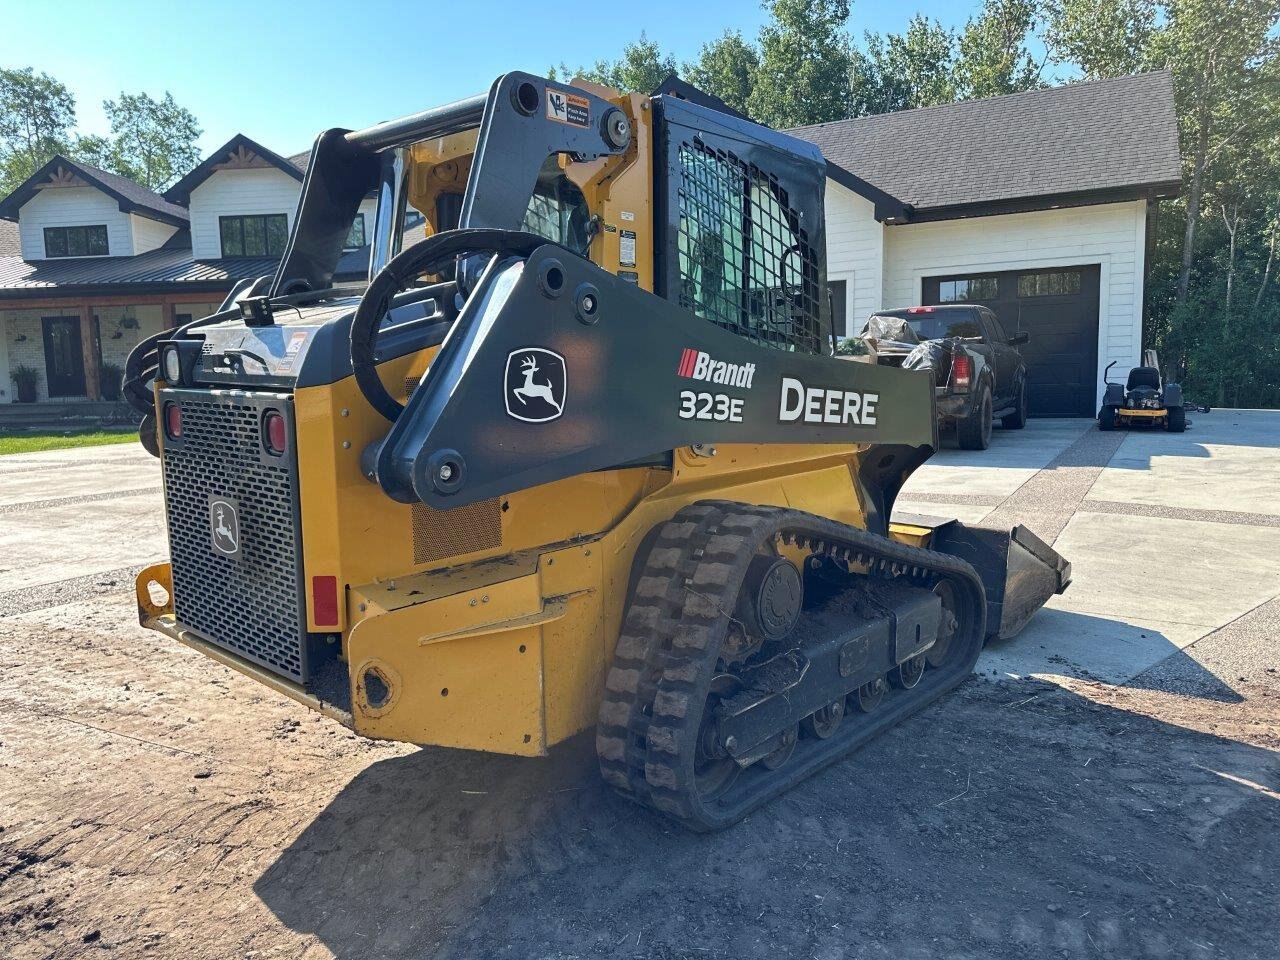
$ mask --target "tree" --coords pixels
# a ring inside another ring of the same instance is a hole
[[[759,122],[781,128],[839,120],[850,115],[852,48],[844,28],[849,16],[849,0],[765,0],[772,20],[761,28],[759,42],[760,60],[755,83],[748,101],[750,115]]]
[[[1256,141],[1261,131],[1276,124],[1280,114],[1278,42],[1271,34],[1280,14],[1273,0],[1168,0],[1165,26],[1153,40],[1151,61],[1172,70],[1181,132],[1186,184],[1185,220],[1175,303],[1186,303],[1191,284],[1197,234],[1209,166],[1242,142]]]
[[[66,150],[75,121],[75,99],[62,83],[44,73],[37,74],[30,67],[23,69],[0,69],[0,195],[6,195],[56,154]]]
[[[616,60],[599,60],[592,68],[580,67],[573,71],[563,63],[548,72],[553,80],[558,74],[566,79],[576,77],[626,93],[650,94],[671,74],[677,72],[677,63],[671,55],[663,53],[658,44],[652,41],[642,31],[639,40],[624,46],[621,57]]]
[[[917,15],[911,20],[904,34],[865,34],[865,52],[855,55],[853,70],[853,113],[857,115],[874,114],[953,102],[955,98],[954,64],[956,35],[936,21]]]
[[[974,99],[1024,91],[1042,86],[1041,65],[1035,61],[1027,50],[1026,41],[1035,24],[1036,0],[986,0],[981,14],[967,22],[959,37],[959,52],[955,68],[955,81],[959,99]]]
[[[1060,64],[1072,64],[1079,67],[1085,80],[1099,79],[1136,73],[1143,69],[1147,61],[1151,39],[1156,31],[1156,0],[1050,0],[1046,10],[1047,18],[1044,39],[1054,61]]]
[[[75,138],[68,151],[71,158],[102,170],[114,171],[119,163],[113,142],[108,138],[97,135],[82,135]]]
[[[115,172],[128,177],[152,190],[160,190],[172,183],[198,163],[200,158],[197,142],[201,131],[193,114],[175,102],[171,94],[167,91],[161,100],[152,99],[147,93],[131,94],[121,93],[119,99],[104,101],[104,108],[110,122],[113,137],[112,162]]]
[[[737,32],[727,31],[722,37],[702,47],[697,61],[684,65],[684,78],[697,87],[719,98],[731,108],[741,113],[746,113],[760,63],[759,52]]]

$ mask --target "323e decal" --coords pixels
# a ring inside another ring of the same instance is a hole
[[[719,393],[696,392],[687,390],[680,393],[680,404],[678,415],[683,419],[691,419],[742,423],[743,418],[744,399],[733,397]]]

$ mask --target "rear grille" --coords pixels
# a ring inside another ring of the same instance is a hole
[[[209,641],[300,683],[307,679],[305,610],[303,606],[300,531],[297,503],[292,398],[276,394],[174,389],[161,391],[162,402],[178,402],[182,415],[182,437],[166,441],[163,461],[176,620]],[[210,512],[212,499],[230,501],[238,515],[240,556],[232,557],[214,551]],[[274,457],[264,450],[261,434],[262,416],[269,409],[285,415],[290,448],[284,456]]]
[[[415,563],[421,564],[501,546],[502,538],[500,498],[491,498],[445,511],[437,510],[423,503],[414,503],[412,509],[412,528]]]

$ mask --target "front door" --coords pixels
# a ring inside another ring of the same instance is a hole
[[[66,317],[42,317],[48,396],[51,398],[68,397],[82,397],[86,395],[86,385],[80,322],[79,316]]]

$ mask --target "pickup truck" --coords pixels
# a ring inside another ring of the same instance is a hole
[[[1027,367],[1016,347],[1028,342],[1030,335],[1024,331],[1009,337],[990,308],[974,304],[956,304],[880,311],[869,318],[861,334],[877,364],[934,370],[937,413],[941,427],[954,426],[959,446],[964,449],[986,449],[990,442],[993,418],[999,416],[1004,428],[1021,429],[1027,418]]]

